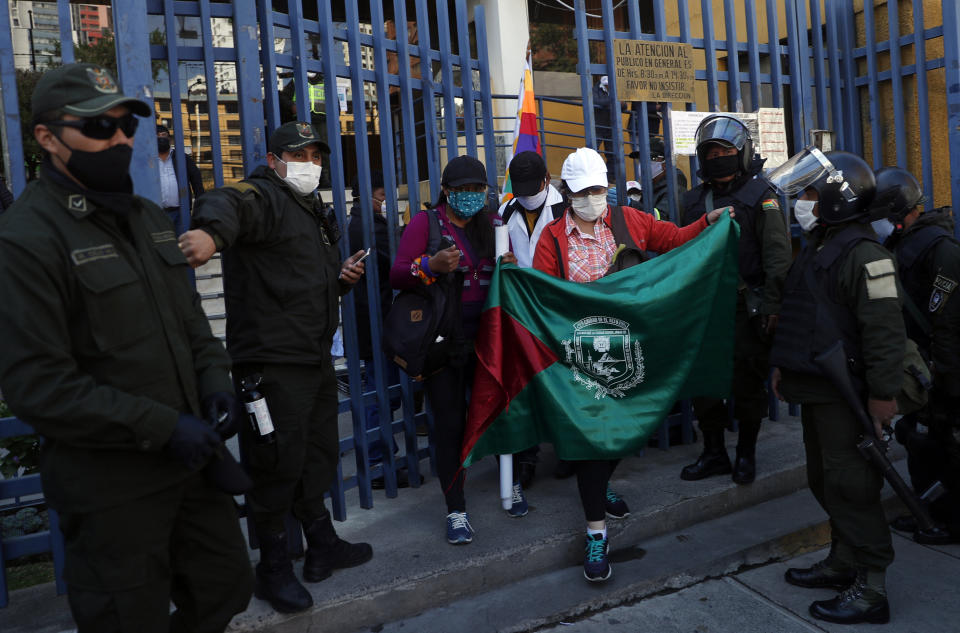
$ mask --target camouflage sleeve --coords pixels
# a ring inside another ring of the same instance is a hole
[[[770,196],[762,199],[757,222],[757,233],[760,237],[761,263],[764,274],[764,282],[761,313],[765,315],[774,315],[780,313],[783,285],[792,260],[792,248],[785,218],[778,201],[770,191]]]
[[[928,304],[917,307],[928,313],[932,329],[931,344],[931,354],[934,366],[934,376],[937,387],[950,397],[960,397],[960,298],[956,297],[960,280],[960,245],[951,240],[941,240],[936,246],[931,258],[930,277],[933,281]]]
[[[838,287],[841,297],[855,313],[859,327],[861,347],[869,396],[878,399],[890,399],[896,396],[901,389],[906,335],[902,314],[901,289],[892,255],[878,244],[864,241],[853,248],[844,261],[840,273]]]

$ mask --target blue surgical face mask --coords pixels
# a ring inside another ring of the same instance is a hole
[[[447,193],[447,200],[450,206],[458,217],[465,219],[471,218],[483,209],[486,204],[486,192],[452,191]]]

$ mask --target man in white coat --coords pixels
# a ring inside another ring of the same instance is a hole
[[[561,217],[568,205],[561,193],[550,183],[550,176],[543,158],[537,152],[525,151],[515,155],[510,162],[509,169],[513,198],[500,206],[498,212],[509,233],[510,249],[516,256],[518,265],[523,268],[532,267],[535,250],[543,228],[555,219]],[[514,455],[514,475],[521,488],[526,489],[532,485],[540,446],[534,446]]]

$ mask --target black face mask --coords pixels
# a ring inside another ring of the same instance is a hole
[[[171,147],[170,137],[158,137],[157,141],[158,147],[158,152],[161,154],[167,153]]]
[[[738,153],[727,156],[721,156],[710,159],[704,160],[702,170],[705,178],[709,180],[726,177],[734,175],[739,171],[740,161]]]
[[[66,164],[66,169],[88,189],[98,192],[128,192],[130,187],[129,168],[132,157],[132,148],[125,144],[119,144],[98,152],[90,152],[74,149],[65,143],[63,144],[71,150],[71,155]]]

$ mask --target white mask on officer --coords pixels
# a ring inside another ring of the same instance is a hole
[[[817,205],[817,201],[809,200],[796,200],[794,208],[794,214],[803,231],[808,232],[812,230],[817,223],[819,218],[814,213],[814,209]]]
[[[582,220],[589,222],[594,222],[603,215],[607,207],[607,201],[606,192],[603,193],[571,198],[571,206],[575,214]]]
[[[321,166],[317,165],[312,162],[288,162],[278,158],[276,159],[286,165],[286,175],[282,178],[292,189],[302,196],[310,195],[318,186],[322,170]]]

